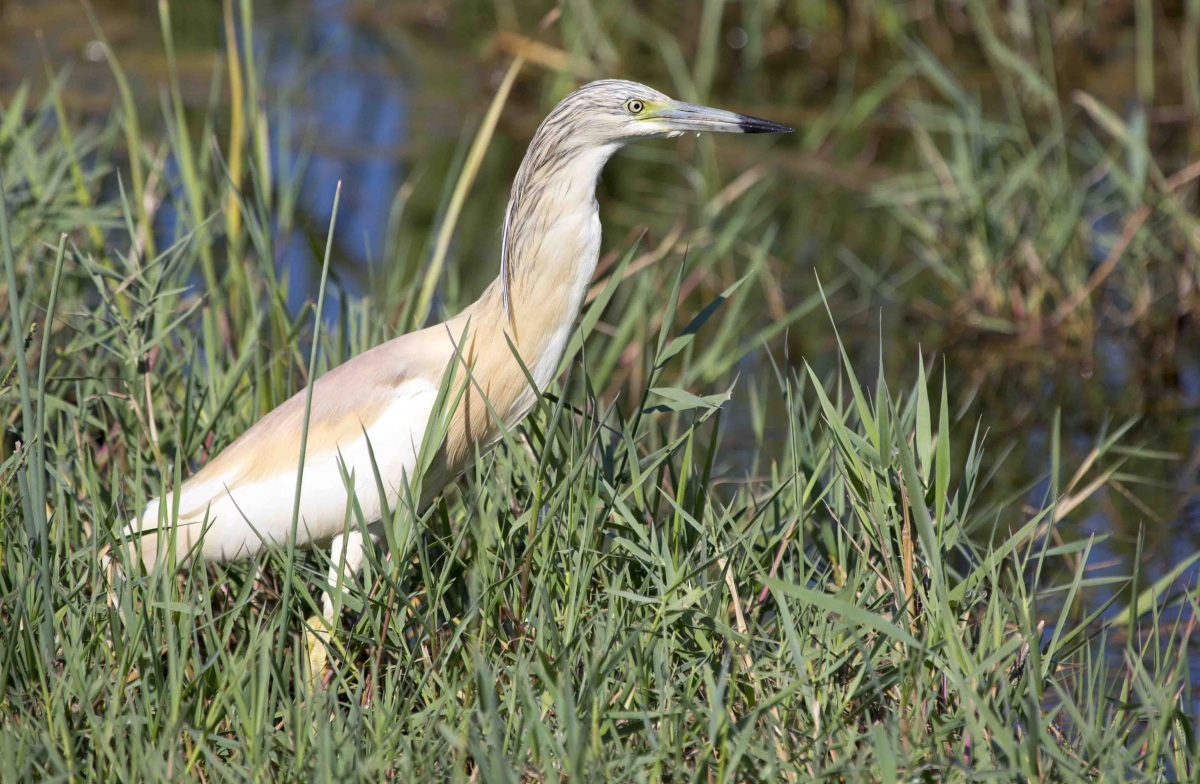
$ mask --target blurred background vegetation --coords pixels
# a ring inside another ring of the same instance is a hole
[[[798,129],[786,139],[688,139],[629,147],[607,168],[599,187],[605,242],[596,291],[623,275],[588,344],[589,399],[633,416],[658,372],[654,348],[744,275],[749,278],[665,376],[678,389],[709,396],[737,384],[719,422],[723,451],[704,474],[717,498],[787,482],[774,472],[796,458],[797,419],[794,380],[807,362],[840,406],[841,371],[906,386],[945,376],[955,432],[980,431],[987,468],[969,437],[955,440],[954,465],[967,464],[979,541],[1018,519],[993,512],[1003,501],[1033,520],[1066,490],[1055,547],[1096,536],[1086,589],[1099,603],[1138,592],[1119,576],[1144,568],[1141,585],[1195,586],[1200,526],[1200,0],[877,0],[696,0],[655,4],[618,0],[414,2],[375,0],[188,0],[0,0],[0,153],[29,364],[47,360],[56,451],[82,464],[72,514],[110,526],[306,381],[306,345],[337,182],[343,186],[333,239],[324,367],[469,302],[496,273],[502,206],[528,140],[547,110],[572,87],[596,77],[635,78],[678,97],[770,118]],[[23,431],[9,299],[3,298],[1,410],[6,430],[0,454],[12,466]],[[487,147],[454,228],[444,267],[429,271],[481,123]],[[517,54],[525,58],[492,132],[483,121]],[[413,304],[427,278],[437,284],[430,314]],[[686,256],[678,310],[663,307]],[[59,326],[44,327],[50,291],[59,297]],[[57,282],[58,236],[65,233],[68,264]],[[658,440],[685,432],[674,418]]]

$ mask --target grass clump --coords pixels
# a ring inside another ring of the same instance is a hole
[[[317,610],[328,564],[323,553],[270,552],[253,562],[146,575],[124,560],[117,531],[150,497],[180,480],[312,376],[420,320],[412,305],[433,287],[424,276],[389,276],[362,299],[340,294],[315,335],[313,307],[288,308],[288,280],[273,267],[280,226],[292,226],[295,194],[258,178],[271,154],[248,129],[228,147],[189,144],[176,93],[166,101],[168,158],[192,160],[167,167],[116,131],[124,116],[89,134],[44,131],[55,110],[54,89],[39,108],[10,104],[0,121],[3,232],[6,431],[0,489],[0,762],[17,779],[783,780],[1095,780],[1192,779],[1198,768],[1189,661],[1195,592],[1175,590],[1180,569],[1156,581],[1094,572],[1094,540],[1064,541],[1061,527],[1145,451],[1125,445],[1127,427],[1100,434],[1079,466],[1066,467],[1055,427],[1042,481],[998,502],[984,493],[1002,457],[985,453],[988,424],[955,420],[947,381],[929,381],[922,358],[908,366],[904,387],[860,380],[846,350],[832,373],[785,361],[773,351],[788,326],[822,305],[822,291],[788,308],[765,330],[748,302],[778,296],[769,255],[777,231],[767,197],[779,179],[766,173],[708,195],[698,186],[679,188],[695,206],[697,247],[684,259],[671,242],[620,242],[583,315],[574,359],[528,420],[427,510],[397,509],[389,529],[390,554],[372,555],[363,585],[348,592],[337,654],[322,691],[305,690],[298,648],[303,619]],[[147,242],[162,202],[176,202],[172,230]],[[234,156],[246,163],[240,189],[229,181]],[[444,286],[446,308],[462,305],[458,286]],[[438,231],[402,239],[434,248]],[[255,70],[244,62],[238,76],[252,93]]]

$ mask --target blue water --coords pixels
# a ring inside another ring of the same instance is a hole
[[[287,107],[290,118],[272,117],[273,148],[288,158],[277,161],[277,176],[291,177],[300,169],[299,208],[315,227],[328,226],[333,216],[334,195],[340,181],[342,188],[334,238],[339,258],[360,267],[389,261],[380,257],[386,247],[390,209],[406,172],[397,152],[408,137],[408,86],[393,69],[364,67],[364,62],[381,62],[388,51],[367,27],[349,22],[350,0],[310,0],[311,20],[299,30],[274,35],[267,82],[273,89],[293,92]],[[292,270],[290,297],[294,303],[312,297],[321,262],[308,238],[295,233],[281,240],[280,267]],[[284,151],[297,149],[296,138],[316,141],[306,159]]]

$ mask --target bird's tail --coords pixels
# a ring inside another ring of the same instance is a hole
[[[126,555],[126,563],[132,568],[139,560],[148,572],[153,568],[157,559],[159,528],[158,513],[161,499],[155,498],[147,506],[140,515],[129,520],[120,533],[120,539]]]
[[[154,569],[160,560],[167,560],[171,552],[177,555],[177,566],[185,563],[190,551],[193,538],[187,533],[195,522],[181,514],[178,519],[173,517],[172,498],[170,494],[150,501],[139,517],[132,518],[122,531],[122,538],[125,543],[127,562],[132,565],[140,561],[147,572]]]

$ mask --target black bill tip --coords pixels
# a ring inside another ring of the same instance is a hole
[[[795,130],[790,127],[764,119],[747,115],[739,115],[738,121],[738,125],[743,133],[790,133]]]

